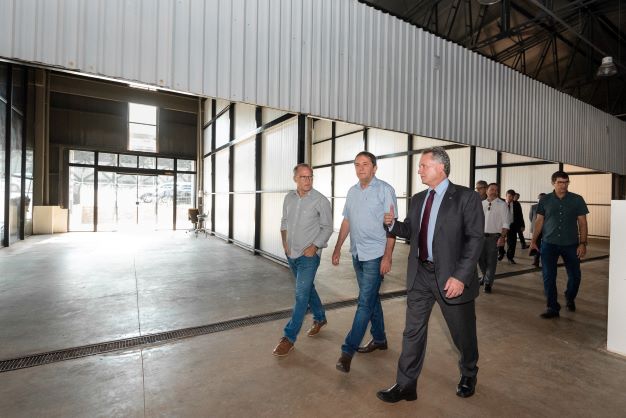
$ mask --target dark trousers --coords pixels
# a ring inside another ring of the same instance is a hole
[[[451,334],[453,342],[460,353],[459,366],[461,375],[472,377],[476,376],[478,371],[477,363],[478,359],[478,352],[476,331],[475,300],[467,303],[452,305],[447,303],[439,292],[434,270],[418,265],[415,281],[412,288],[407,290],[407,304],[405,329],[403,334],[402,351],[398,363],[396,382],[403,387],[415,385],[422,368],[426,347],[429,318],[435,301],[439,305]]]
[[[522,231],[520,230],[519,229],[518,234],[519,240],[522,248],[526,247],[526,243],[524,235]]]
[[[518,228],[511,225],[511,228],[507,234],[506,255],[509,260],[513,260],[515,256],[516,247],[517,241],[517,234],[520,232]],[[505,251],[505,247],[499,247],[498,250],[500,258],[504,257]]]
[[[495,278],[497,263],[498,250],[497,243],[499,236],[498,234],[490,234],[486,236],[484,241],[482,251],[478,263],[485,285],[493,285]]]
[[[547,309],[558,312],[560,308],[558,301],[558,296],[556,283],[557,275],[557,266],[558,258],[562,256],[568,277],[565,294],[566,301],[574,301],[578,292],[581,280],[580,260],[576,254],[577,244],[562,246],[543,242],[541,248],[541,256],[544,285],[544,291],[547,301]]]

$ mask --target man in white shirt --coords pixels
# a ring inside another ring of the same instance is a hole
[[[481,254],[478,262],[482,275],[481,284],[484,284],[484,293],[491,293],[496,271],[498,252],[498,247],[503,247],[505,242],[510,222],[510,218],[506,203],[498,198],[499,192],[499,186],[495,183],[490,183],[487,189],[487,198],[482,203],[485,219],[485,227],[484,232],[485,238]]]

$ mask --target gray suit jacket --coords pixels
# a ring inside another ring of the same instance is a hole
[[[481,253],[484,239],[484,214],[479,194],[468,188],[450,183],[439,208],[432,245],[433,258],[435,265],[435,275],[437,280],[439,291],[446,302],[450,304],[459,304],[468,302],[476,298],[479,293],[479,285],[476,269],[477,262]],[[404,222],[396,221],[390,232],[394,235],[412,240],[408,259],[407,278],[407,291],[413,287],[419,264],[419,236],[421,211],[427,190],[412,196],[408,215]],[[453,299],[446,299],[444,289],[448,277],[454,277],[465,284],[465,289],[461,296]]]

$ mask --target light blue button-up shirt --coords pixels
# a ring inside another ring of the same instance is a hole
[[[383,223],[385,212],[389,212],[391,204],[397,209],[397,200],[395,192],[392,186],[374,177],[364,190],[359,183],[351,187],[348,192],[346,201],[343,211],[343,217],[349,221],[350,245],[350,250],[353,257],[358,257],[359,261],[366,261],[378,258],[384,255],[387,239],[387,232]]]
[[[446,177],[435,189],[435,195],[431,209],[427,235],[428,249],[428,260],[432,262],[434,261],[432,255],[432,244],[437,218],[439,209],[445,193],[449,185],[449,181]],[[428,199],[428,196],[433,189],[429,188],[427,192],[426,198],[424,201],[420,217],[420,226],[425,206]]]

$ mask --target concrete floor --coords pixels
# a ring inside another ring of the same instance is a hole
[[[393,383],[404,321],[404,297],[383,302],[390,350],[355,357],[350,375],[340,374],[334,367],[344,337],[351,323],[355,307],[328,311],[329,324],[316,339],[302,335],[290,356],[281,359],[270,355],[286,321],[282,320],[136,349],[0,373],[0,417],[180,416],[236,417],[411,416],[625,416],[626,359],[605,352],[608,279],[608,259],[583,263],[583,280],[576,313],[564,312],[559,320],[545,321],[537,317],[545,305],[539,271],[497,280],[492,295],[483,295],[476,301],[481,360],[477,395],[464,401],[453,394],[458,380],[457,358],[438,307],[434,311],[429,332],[429,347],[416,402],[387,405],[376,399],[375,392]],[[126,235],[117,233],[79,233],[34,237],[0,252],[0,360],[53,350],[211,323],[291,308],[294,282],[286,268],[214,238],[193,238],[180,233]],[[357,290],[347,249],[339,267],[330,266],[330,251],[325,252],[315,285],[325,303],[355,298]],[[403,290],[407,245],[397,244],[392,272],[384,281],[383,292]],[[529,270],[530,258],[519,253],[517,265],[499,264],[499,272]],[[592,257],[608,253],[608,241],[593,241],[589,251]],[[560,268],[559,289],[564,290],[564,271]]]

